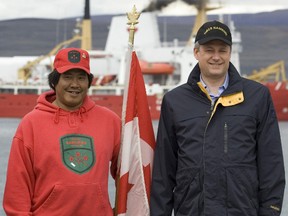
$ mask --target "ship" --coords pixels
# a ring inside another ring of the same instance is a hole
[[[84,15],[82,20],[76,24],[77,29],[76,33],[73,37],[58,44],[48,53],[42,56],[20,57],[7,57],[1,63],[3,71],[14,71],[14,73],[4,74],[0,73],[0,117],[10,117],[21,118],[27,113],[32,110],[36,103],[38,97],[42,92],[50,90],[47,84],[47,76],[53,67],[52,65],[55,55],[61,48],[66,47],[77,41],[81,41],[81,48],[88,50],[90,57],[91,72],[94,74],[94,79],[90,88],[87,94],[98,104],[107,107],[121,116],[125,76],[125,54],[127,49],[129,34],[127,24],[127,17],[124,15],[116,15],[112,18],[109,32],[104,50],[92,50],[92,43],[90,9],[89,0],[85,0]],[[196,7],[197,13],[193,27],[187,40],[183,42],[176,39],[170,42],[165,41],[161,43],[159,28],[157,18],[157,11],[168,4],[173,3],[173,0],[152,1],[150,5],[142,11],[135,34],[135,41],[134,48],[137,53],[141,69],[143,74],[151,116],[153,120],[159,119],[162,98],[165,93],[179,85],[186,82],[192,69],[197,63],[193,54],[194,38],[198,29],[207,19],[207,11],[215,9],[215,6],[211,7],[208,0],[195,1],[193,0],[186,0],[185,2]],[[280,61],[254,72],[246,77],[260,82],[269,88],[274,104],[279,121],[288,121],[288,84],[286,80],[285,63]],[[241,44],[241,34],[237,30],[232,20],[229,20],[227,24],[231,30],[233,41],[233,45],[231,61],[241,74],[239,55],[242,49]]]

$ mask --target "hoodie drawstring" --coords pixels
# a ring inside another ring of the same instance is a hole
[[[60,123],[59,122],[60,108],[58,107],[55,113],[54,118],[54,123],[56,124]]]
[[[87,117],[87,115],[86,108],[82,106],[78,111],[78,115],[82,123],[84,121],[83,114],[85,113]]]

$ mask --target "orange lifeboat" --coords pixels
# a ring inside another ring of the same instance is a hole
[[[148,62],[143,60],[139,60],[139,63],[143,74],[171,74],[173,73],[175,69],[173,65],[169,63],[163,62]]]

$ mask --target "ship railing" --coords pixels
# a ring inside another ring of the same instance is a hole
[[[13,95],[22,94],[38,94],[38,95],[46,91],[50,90],[49,86],[47,85],[28,86],[26,85],[1,85],[0,88],[0,93],[3,94],[15,94]],[[91,86],[88,91],[89,96],[90,95],[123,95],[124,90],[124,86],[116,85],[108,85],[104,86]],[[170,90],[176,86],[174,85],[164,85],[156,84],[148,85],[147,83],[146,87],[146,91],[147,95],[163,95]]]
[[[161,42],[161,46],[164,47],[182,47],[187,46],[187,41],[179,41],[178,39],[174,39],[171,43],[171,41],[168,42],[168,41]]]
[[[88,91],[88,94],[91,95],[104,95],[102,94],[109,95],[123,95],[124,90],[124,86],[116,85],[115,86],[111,85],[108,85],[104,86],[91,86]]]
[[[21,94],[41,94],[41,93],[46,91],[49,90],[49,86],[36,86],[18,85],[11,85],[7,84],[5,85],[1,85],[0,88],[0,93],[12,94],[16,95]]]
[[[120,86],[114,85],[116,86],[91,86],[89,89],[88,94],[91,95],[123,95],[124,90],[124,86]],[[146,90],[146,94],[149,96],[150,95],[157,95],[162,97],[164,94],[175,87],[175,85],[166,85],[154,84],[150,85],[146,84],[145,86]]]

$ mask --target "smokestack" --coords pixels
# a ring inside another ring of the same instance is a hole
[[[90,5],[89,0],[85,0],[84,16],[85,21],[86,19],[90,19]]]

